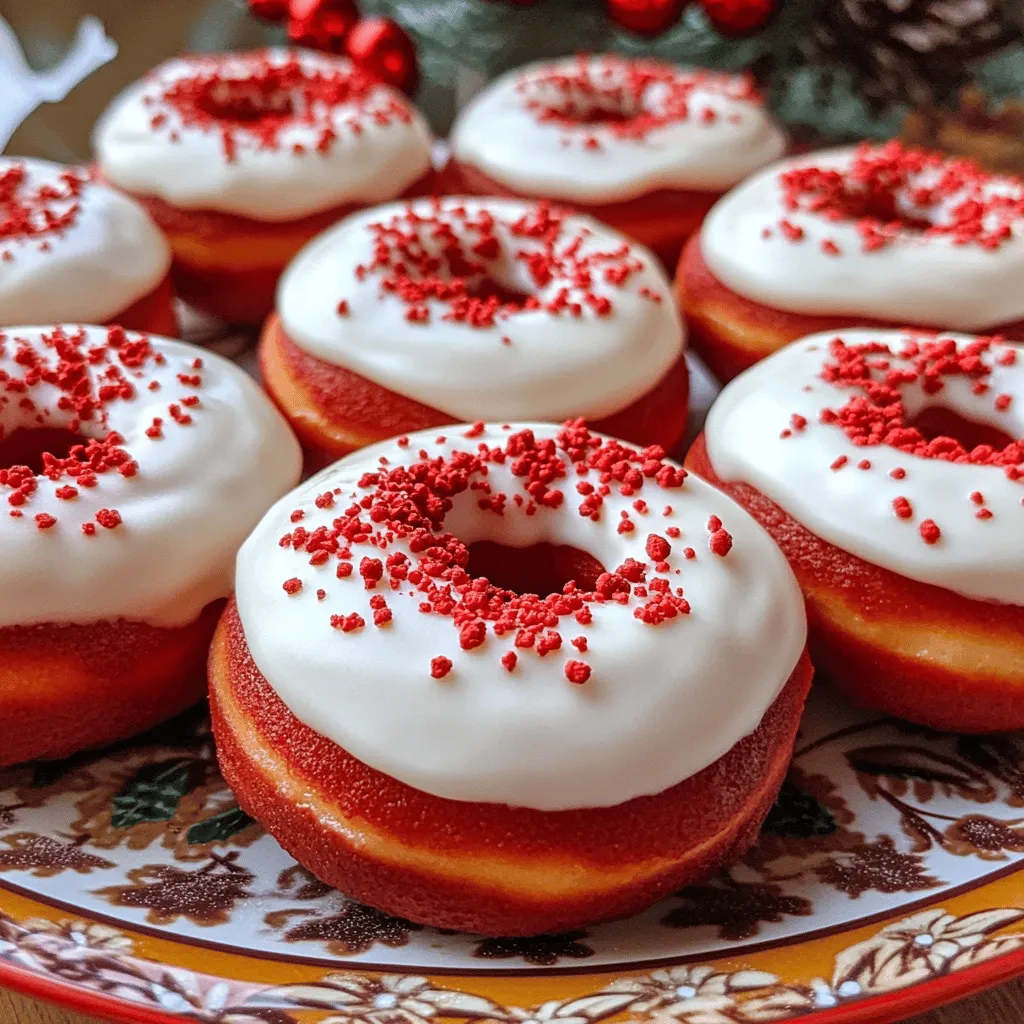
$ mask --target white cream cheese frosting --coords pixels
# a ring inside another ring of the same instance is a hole
[[[53,461],[39,474],[16,468],[0,468],[0,626],[79,623],[125,618],[161,626],[179,626],[194,620],[207,603],[231,594],[236,549],[266,509],[298,480],[301,462],[298,444],[281,416],[247,373],[226,359],[190,345],[111,327],[5,327],[0,336],[0,436],[38,428],[64,429],[88,439],[89,447]]]
[[[396,90],[370,79],[345,58],[301,50],[273,49],[245,53],[201,54],[175,59],[159,66],[116,98],[97,125],[93,142],[103,177],[129,192],[156,197],[183,209],[208,209],[269,222],[292,220],[342,205],[377,203],[398,197],[431,169],[432,136],[424,119]]]
[[[956,335],[913,337],[904,332],[861,329],[811,335],[773,354],[731,381],[712,408],[706,424],[707,451],[714,470],[723,480],[750,483],[817,536],[869,562],[909,578],[974,598],[1024,606],[1024,444],[1012,444],[996,451],[958,450],[934,440],[930,447],[905,431],[927,407],[951,409],[970,422],[985,424],[1014,439],[1024,438],[1024,346]],[[872,390],[897,371],[905,378],[893,385],[903,406],[897,415],[892,392]],[[857,383],[833,368],[844,364],[871,384]]]
[[[744,76],[682,69],[666,63],[601,54],[533,64],[505,74],[490,85],[461,112],[451,133],[454,160],[479,170],[512,191],[564,200],[599,204],[631,199],[659,189],[724,190],[785,153],[786,139]]]
[[[623,409],[652,389],[682,354],[684,332],[671,285],[651,253],[591,219],[523,200],[447,198],[397,203],[352,215],[311,241],[287,268],[278,288],[277,309],[285,332],[302,350],[446,413],[463,419],[563,419],[569,416],[602,417]]]
[[[701,253],[708,267],[721,282],[744,297],[792,313],[870,317],[892,322],[967,331],[990,330],[1024,317],[1024,186],[1019,180],[990,175],[965,162],[889,145],[854,147],[796,157],[760,171],[718,201],[703,223],[700,238]]]
[[[105,185],[92,180],[86,171],[38,159],[0,157],[0,325],[65,321],[102,322],[111,320],[155,288],[165,276],[170,266],[170,250],[164,237],[140,204]]]
[[[271,508],[238,553],[236,603],[251,655],[270,685],[300,720],[370,766],[425,792],[447,798],[554,810],[606,806],[667,789],[711,764],[756,728],[800,659],[805,640],[804,604],[790,568],[763,528],[725,495],[670,463],[655,448],[639,452],[574,426],[478,424],[422,433],[359,450],[310,479]],[[540,600],[500,590],[462,571],[466,546],[484,539],[519,548],[542,542],[574,546],[597,558],[608,572],[591,583]]]

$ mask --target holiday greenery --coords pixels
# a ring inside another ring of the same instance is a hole
[[[389,18],[407,31],[415,47],[419,76],[417,99],[439,132],[447,129],[456,110],[488,80],[528,61],[581,52],[616,52],[657,57],[681,64],[728,70],[749,69],[757,76],[771,105],[800,141],[843,140],[899,134],[909,114],[956,107],[962,88],[972,83],[988,102],[1024,95],[1024,4],[1006,0],[531,0],[356,0],[361,18]],[[285,27],[258,22],[243,0],[215,0],[190,40],[196,49],[230,48],[286,39]]]

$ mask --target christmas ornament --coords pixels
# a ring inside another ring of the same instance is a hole
[[[408,94],[414,93],[420,77],[415,44],[402,27],[389,18],[367,18],[357,21],[348,34],[345,44],[345,52],[361,69]]]
[[[248,6],[251,13],[259,19],[270,22],[280,22],[285,20],[289,13],[287,0],[248,0]]]
[[[879,0],[818,0],[813,4],[810,34],[801,49],[810,62],[823,68],[825,86],[835,81],[835,71],[847,71],[855,88],[875,111],[895,103],[923,104],[950,101],[972,78],[969,61],[994,53],[1011,42],[1024,39],[1024,32],[1012,21],[1011,7],[1000,0],[905,0],[884,3]]]
[[[719,34],[732,38],[738,38],[756,33],[766,25],[775,11],[777,0],[700,0],[700,4],[712,25]],[[875,3],[879,0],[868,0]]]
[[[347,37],[360,18],[355,0],[290,0],[288,12],[288,38],[297,45],[337,53],[344,51]]]
[[[633,33],[648,36],[655,36],[664,32],[678,22],[690,0],[605,0],[608,14],[617,25]]]

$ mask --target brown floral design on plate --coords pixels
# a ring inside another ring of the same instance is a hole
[[[984,815],[977,814],[963,816],[950,824],[943,834],[942,845],[949,852],[962,856],[977,856],[986,860],[1007,860],[1007,852],[1024,853],[1024,819],[1002,821]]]
[[[295,917],[314,913],[306,910],[287,910],[268,913],[264,919],[266,924],[276,929],[284,929],[284,937],[287,942],[318,941],[324,943],[328,951],[337,956],[345,956],[367,952],[378,944],[397,949],[408,944],[411,932],[423,930],[423,926],[385,913],[352,900],[346,902],[337,913],[311,916],[297,924],[290,924]]]
[[[0,849],[0,872],[13,870],[30,871],[35,877],[51,877],[69,870],[84,874],[96,869],[115,868],[112,862],[86,852],[81,847],[89,837],[83,836],[75,841],[67,843],[45,836],[30,832],[21,832],[3,837],[1,841],[8,849]]]
[[[921,855],[904,853],[896,849],[893,839],[886,835],[872,842],[867,842],[850,851],[836,854],[826,863],[818,866],[815,871],[818,878],[855,899],[865,892],[874,891],[890,894],[915,892],[936,888],[943,882],[927,873]]]
[[[744,883],[734,880],[728,871],[722,871],[719,876],[721,884],[684,887],[674,895],[683,902],[660,918],[663,925],[673,928],[689,928],[705,925],[717,926],[720,939],[732,941],[745,940],[757,935],[762,922],[780,923],[786,916],[810,916],[814,910],[811,901],[803,897],[786,893],[780,885],[772,883]]]
[[[148,923],[170,925],[180,917],[185,917],[201,927],[226,923],[237,902],[253,897],[249,888],[255,876],[235,863],[236,852],[223,857],[213,857],[198,870],[189,870],[167,865],[147,865],[128,872],[130,886],[112,886],[96,891],[114,906],[146,909]]]
[[[594,949],[581,941],[588,936],[584,930],[565,933],[516,938],[512,937],[480,939],[477,943],[472,954],[475,958],[490,960],[522,959],[526,963],[539,966],[551,966],[563,959],[585,959],[594,955]]]

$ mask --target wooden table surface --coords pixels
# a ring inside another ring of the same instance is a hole
[[[1024,978],[951,1006],[913,1018],[905,1024],[1020,1024],[1024,1019]],[[0,1024],[94,1024],[92,1019],[28,999],[0,989]]]

